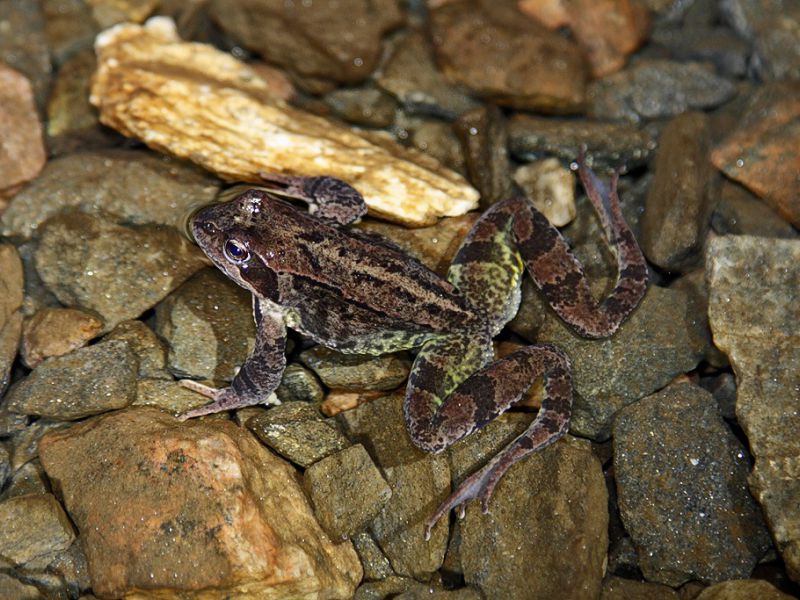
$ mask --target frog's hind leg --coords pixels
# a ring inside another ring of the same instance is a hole
[[[482,427],[504,412],[526,392],[537,377],[544,376],[546,395],[539,413],[525,432],[513,441],[484,467],[461,483],[429,520],[426,527],[426,538],[435,523],[453,508],[463,506],[468,500],[480,498],[485,513],[494,487],[508,468],[523,457],[544,447],[560,438],[568,429],[572,398],[572,388],[569,359],[562,351],[551,345],[528,346],[501,359],[487,364],[487,348],[491,351],[491,342],[482,342],[473,335],[464,334],[432,340],[424,345],[417,357],[409,381],[404,408],[406,420],[413,442],[426,451],[439,452],[475,430]],[[480,367],[464,379],[468,367]],[[468,361],[463,365],[459,357],[464,351]]]

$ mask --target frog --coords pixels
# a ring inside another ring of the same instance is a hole
[[[478,500],[484,513],[497,484],[511,465],[559,440],[569,429],[573,390],[570,359],[563,350],[552,344],[531,344],[495,360],[492,341],[519,310],[522,277],[526,271],[550,307],[567,326],[583,338],[603,338],[613,335],[639,304],[648,286],[647,262],[622,214],[615,173],[608,184],[599,178],[580,157],[577,165],[581,182],[599,220],[606,243],[616,259],[617,277],[614,285],[600,301],[592,295],[586,273],[564,237],[524,195],[513,195],[489,207],[476,221],[458,249],[445,276],[439,275],[386,239],[351,226],[366,214],[367,206],[358,190],[336,177],[261,173],[263,185],[249,189],[231,200],[200,208],[190,219],[191,234],[201,249],[226,276],[252,294],[256,332],[255,347],[227,387],[216,388],[188,379],[180,383],[211,399],[210,403],[182,414],[181,420],[275,401],[274,394],[286,365],[287,327],[336,352],[378,355],[404,350],[416,351],[405,391],[403,413],[410,440],[425,452],[440,453],[501,415],[525,395],[538,378],[543,378],[545,393],[539,411],[526,430],[457,486],[425,523],[426,540],[437,522],[454,508],[461,517],[468,502]],[[296,202],[308,204],[305,211]]]

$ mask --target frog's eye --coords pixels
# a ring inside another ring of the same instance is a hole
[[[241,264],[247,262],[250,258],[250,252],[244,244],[235,239],[228,239],[224,244],[224,254],[229,261],[236,264]]]

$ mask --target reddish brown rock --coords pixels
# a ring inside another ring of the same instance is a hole
[[[789,82],[765,86],[754,95],[738,127],[714,149],[711,155],[712,162],[729,177],[739,182],[751,190],[796,227],[800,227],[800,196],[797,191],[800,186],[800,146],[797,141],[800,137],[800,83]]]
[[[44,307],[24,323],[21,351],[22,360],[28,367],[33,368],[46,358],[63,355],[75,349],[83,346],[100,333],[103,326],[103,321],[93,315],[76,309]]]
[[[168,598],[179,592],[180,597],[350,598],[363,573],[350,542],[333,544],[316,523],[293,468],[261,446],[250,433],[225,420],[213,419],[181,423],[157,409],[146,408],[122,411],[85,422],[66,431],[49,433],[40,443],[40,456],[49,476],[61,490],[68,511],[84,542],[94,593],[103,597],[117,597],[131,593]]]
[[[519,4],[520,10],[534,18],[549,28],[569,27],[586,54],[594,77],[601,77],[612,73],[623,67],[628,56],[636,50],[645,40],[649,29],[649,15],[645,5],[637,0],[557,0],[546,2],[539,0],[520,0]]]
[[[15,70],[0,63],[0,141],[0,196],[4,189],[11,188],[30,180],[36,176],[43,166],[46,158],[42,137],[42,129],[38,118],[32,89],[28,80]]]
[[[577,45],[519,13],[511,14],[506,11],[497,16],[482,9],[470,0],[460,0],[447,3],[431,10],[431,25],[437,60],[446,77],[452,82],[464,85],[476,94],[503,105],[558,114],[577,112],[583,104],[587,71],[581,52]]]

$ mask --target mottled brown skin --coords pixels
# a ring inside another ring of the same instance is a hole
[[[648,284],[645,260],[622,217],[616,193],[616,177],[608,190],[582,162],[579,171],[586,191],[601,220],[607,241],[617,258],[619,277],[614,289],[599,303],[592,297],[584,272],[560,233],[523,197],[512,197],[491,207],[476,223],[457,254],[445,280],[391,244],[359,231],[341,227],[365,214],[363,201],[354,189],[337,179],[263,176],[271,190],[250,190],[229,202],[204,208],[194,216],[191,227],[198,244],[223,272],[253,294],[258,333],[254,351],[226,389],[213,389],[190,381],[184,384],[214,399],[211,404],[183,415],[187,418],[266,402],[279,383],[285,363],[284,348],[287,325],[328,347],[344,352],[375,354],[419,347],[408,384],[403,411],[412,441],[426,451],[439,452],[498,416],[521,397],[537,377],[544,376],[546,395],[538,415],[527,430],[459,486],[428,521],[426,535],[441,517],[472,499],[481,498],[484,512],[496,484],[511,464],[560,438],[568,430],[572,397],[569,359],[553,345],[532,345],[493,362],[492,339],[517,312],[523,270],[527,270],[556,313],[578,333],[589,338],[611,336],[641,300]],[[276,196],[281,195],[304,200],[312,206],[306,215]]]

